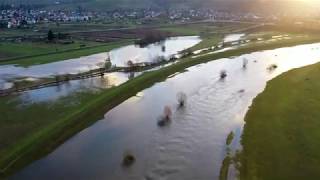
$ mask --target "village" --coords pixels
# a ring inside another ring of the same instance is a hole
[[[159,10],[151,9],[129,10],[121,10],[121,9],[109,11],[92,11],[86,10],[80,7],[76,10],[57,10],[33,9],[22,7],[14,7],[0,6],[0,28],[6,28],[10,29],[15,28],[32,28],[39,24],[53,23],[57,23],[80,22],[107,23],[114,23],[127,20],[137,25],[145,24],[161,19],[173,23],[178,23],[189,22],[197,20],[236,21],[274,21],[278,19],[278,17],[274,15],[264,15],[252,13],[239,13],[218,10],[206,9],[187,9]]]

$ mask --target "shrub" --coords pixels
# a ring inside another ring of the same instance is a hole
[[[229,146],[232,142],[234,138],[235,134],[232,132],[230,132],[227,137],[226,141],[226,145],[228,145]]]
[[[126,167],[130,167],[131,166],[135,163],[136,159],[137,158],[133,157],[135,156],[129,153],[127,153],[126,155],[125,153],[122,163],[122,165]]]
[[[227,72],[224,70],[223,69],[220,73],[220,79],[225,79],[227,76]]]
[[[171,120],[172,112],[170,107],[169,106],[165,106],[164,109],[163,115],[158,122],[158,126],[162,127],[167,125],[170,124]]]
[[[272,71],[278,68],[279,67],[275,64],[273,64],[269,65],[270,66],[266,69],[269,71]]]
[[[248,64],[248,61],[245,57],[243,60],[243,66],[242,64],[243,69],[246,69]]]
[[[177,95],[177,98],[179,107],[184,107],[186,105],[187,95],[185,93],[181,92],[180,91]]]

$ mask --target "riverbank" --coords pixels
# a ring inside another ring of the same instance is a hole
[[[241,158],[241,179],[319,179],[320,175],[319,169],[320,165],[320,133],[319,128],[320,124],[319,120],[320,114],[319,110],[320,104],[320,83],[318,80],[320,77],[320,63],[303,68],[294,70],[280,76],[269,82],[264,92],[255,99],[251,108],[247,114],[245,120],[246,122],[242,139],[243,150]]]
[[[294,39],[276,43],[264,44],[263,43],[248,47],[244,46],[235,50],[231,50],[219,53],[207,55],[196,58],[191,58],[183,59],[177,63],[159,70],[148,72],[122,85],[103,92],[86,101],[82,104],[58,117],[52,123],[44,125],[40,128],[38,127],[35,132],[30,132],[28,136],[26,136],[15,144],[1,151],[0,161],[1,169],[5,170],[4,174],[9,174],[16,169],[33,160],[51,151],[65,140],[102,117],[106,112],[142,90],[151,86],[156,83],[164,80],[170,75],[183,70],[188,67],[207,62],[213,60],[232,56],[236,56],[257,51],[278,48],[286,46],[292,46],[305,43],[310,43],[319,42],[320,38],[312,38]]]

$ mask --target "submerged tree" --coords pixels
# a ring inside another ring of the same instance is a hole
[[[248,63],[248,59],[245,58],[244,57],[243,62],[242,68],[245,69],[247,68]]]
[[[66,74],[64,78],[65,81],[70,81],[71,77],[70,79],[71,75],[70,74]]]
[[[134,65],[133,61],[132,60],[128,60],[130,61],[127,61],[127,66],[129,67],[133,67]]]
[[[275,64],[273,64],[269,65],[270,66],[266,69],[269,71],[272,71],[278,68],[279,67]]]
[[[111,61],[110,60],[106,60],[104,64],[104,67],[101,68],[105,68],[103,69],[107,70],[111,69],[112,65]]]
[[[55,79],[56,83],[59,83],[60,79],[59,75],[55,75]]]
[[[166,46],[164,45],[162,45],[162,52],[165,52],[166,50]]]
[[[170,107],[169,106],[165,106],[164,109],[164,115],[165,119],[170,120],[172,115],[172,111]]]
[[[163,115],[164,114],[158,122],[158,125],[162,127],[168,125],[171,121],[172,111],[170,107],[169,106],[165,106],[164,109]]]
[[[226,70],[222,70],[220,73],[220,79],[225,79],[227,77],[227,73]]]
[[[185,93],[181,92],[180,91],[177,95],[177,98],[179,107],[184,107],[186,105],[187,95]]]
[[[129,153],[125,153],[127,154],[124,154],[123,161],[122,160],[122,165],[125,167],[129,167],[133,165],[135,163],[136,159],[133,154]]]
[[[128,75],[128,79],[133,79],[135,77],[135,73],[134,72],[130,72]]]
[[[232,142],[235,136],[234,132],[232,130],[228,135],[226,141],[226,145],[228,145],[229,146]]]
[[[103,70],[101,70],[100,73],[100,77],[104,77],[105,74]]]

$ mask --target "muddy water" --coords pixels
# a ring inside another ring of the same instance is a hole
[[[161,57],[167,58],[178,53],[178,52],[191,47],[197,44],[201,41],[199,37],[195,36],[185,36],[183,37],[170,38],[160,43],[155,43],[143,48],[138,47],[133,45],[125,46],[123,48],[115,49],[109,52],[100,53],[88,56],[51,63],[48,64],[36,65],[28,67],[24,67],[12,65],[4,65],[0,66],[0,89],[8,89],[13,85],[8,82],[17,78],[26,78],[30,77],[35,78],[42,78],[62,74],[73,74],[103,67],[105,63],[109,56],[112,63],[117,66],[125,66],[128,60],[132,60],[134,62],[153,62],[156,58]],[[161,49],[164,45],[165,49]]]
[[[159,179],[174,180],[178,179],[189,180],[201,179],[206,180],[218,179],[220,167],[226,152],[226,137],[233,130],[237,136],[232,145],[237,144],[242,130],[244,116],[253,99],[265,88],[267,81],[289,70],[318,62],[320,58],[320,44],[313,44],[253,53],[229,59],[222,59],[199,65],[188,69],[188,71],[171,77],[165,81],[141,92],[105,114],[105,117],[90,127],[79,133],[56,149],[54,152],[30,165],[11,177],[11,179],[108,179],[112,180],[131,179]],[[163,113],[163,109],[167,104],[173,110],[172,123],[165,127],[158,127],[157,122],[159,118]],[[136,158],[135,164],[128,169],[121,166],[123,154],[128,152],[132,153]],[[181,109],[177,108],[176,94],[182,91],[188,96],[186,107]],[[228,76],[222,81],[219,76],[221,70],[226,70]],[[248,61],[247,68],[243,68],[243,60]],[[273,69],[268,68],[274,64],[279,67]]]

